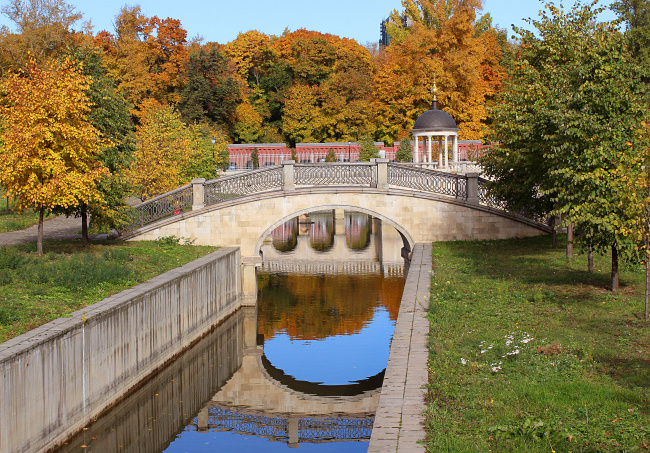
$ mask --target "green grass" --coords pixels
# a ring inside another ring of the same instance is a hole
[[[428,402],[425,414],[429,452],[625,452],[650,451],[650,324],[643,320],[643,269],[629,269],[621,273],[621,291],[613,295],[609,289],[610,257],[595,257],[595,273],[587,273],[585,255],[568,260],[563,249],[551,249],[548,236],[523,240],[435,243],[433,249],[433,274],[429,316],[431,328]]]
[[[39,213],[28,210],[23,212],[7,211],[4,209],[0,209],[0,233],[14,231],[22,230],[38,223],[39,217]],[[47,214],[45,218],[50,217]]]
[[[178,244],[178,240],[166,239],[158,242],[94,242],[89,246],[84,247],[77,241],[46,241],[44,247],[46,255],[40,258],[36,256],[34,244],[0,248],[0,343],[24,332],[105,298],[214,251],[215,247],[200,247]]]

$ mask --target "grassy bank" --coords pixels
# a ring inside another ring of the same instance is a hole
[[[131,242],[127,243],[105,242],[96,242],[86,248],[77,241],[45,241],[46,256],[41,258],[36,256],[34,243],[0,249],[0,343],[38,326],[147,280],[166,271],[182,265],[214,251],[215,247],[202,247],[179,245],[172,240],[157,242]]]
[[[610,257],[595,257],[595,273],[587,273],[585,255],[568,260],[561,249],[551,249],[549,237],[524,240],[436,243],[433,248],[433,271],[430,314],[431,338],[429,399],[426,414],[429,452],[621,452],[650,451],[650,325],[643,320],[643,269],[629,269],[621,274],[621,291],[614,295],[608,290]]]
[[[39,218],[39,214],[32,209],[27,209],[22,212],[15,211],[16,204],[12,198],[7,198],[4,190],[0,187],[0,233],[21,230],[38,223]],[[46,218],[51,217],[48,211],[46,214]]]
[[[18,212],[2,210],[0,213],[0,233],[5,232],[21,230],[38,223],[39,214],[34,212],[26,211],[22,213]]]

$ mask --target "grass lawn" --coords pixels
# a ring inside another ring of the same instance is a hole
[[[33,209],[26,209],[25,211],[21,212],[14,211],[15,203],[12,199],[7,200],[5,192],[1,187],[0,189],[0,233],[5,232],[21,230],[38,223],[39,216],[38,212],[34,212]],[[45,219],[52,215],[46,212]]]
[[[0,343],[24,332],[105,298],[214,251],[214,247],[179,245],[170,240],[158,242],[116,242],[110,241],[94,242],[85,248],[79,241],[52,241],[45,241],[44,249],[47,255],[39,259],[35,254],[36,243],[0,248]]]
[[[428,402],[425,415],[429,452],[627,452],[650,451],[650,324],[643,320],[644,269],[627,269],[621,273],[621,291],[615,294],[608,290],[611,263],[609,257],[595,256],[595,273],[587,273],[586,254],[569,260],[562,249],[551,249],[549,236],[521,240],[434,243],[430,317],[431,334]]]
[[[26,210],[22,213],[13,211],[8,211],[4,209],[0,209],[0,233],[21,230],[38,223],[39,218],[39,214],[30,210]],[[46,214],[45,218],[52,216],[47,214]]]

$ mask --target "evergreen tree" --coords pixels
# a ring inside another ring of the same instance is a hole
[[[371,158],[379,158],[379,154],[378,150],[373,141],[369,138],[364,138],[361,142],[359,158],[360,161],[370,161]]]
[[[412,151],[411,140],[409,140],[407,136],[401,140],[395,157],[397,162],[412,162]]]
[[[328,162],[332,163],[337,161],[337,159],[334,150],[331,148],[330,148],[327,153],[325,160],[327,162]]]

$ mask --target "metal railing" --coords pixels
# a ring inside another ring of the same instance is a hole
[[[256,170],[246,172],[231,176],[215,179],[205,182],[204,187],[204,202],[206,206],[210,205],[255,193],[260,193],[272,190],[278,190],[282,189],[283,179],[282,166],[271,166]]]
[[[507,206],[505,201],[500,200],[490,193],[488,186],[489,181],[480,177],[478,180],[478,193],[479,203],[483,205],[502,210],[506,210]]]
[[[126,227],[127,231],[174,214],[178,214],[184,211],[191,210],[193,202],[192,184],[188,184],[169,192],[148,200],[129,211],[129,221]]]
[[[450,196],[452,197],[466,199],[467,197],[467,177],[458,175],[419,168],[404,164],[390,163],[388,166],[388,183],[394,186],[408,188],[416,190]]]
[[[350,185],[355,186],[368,186],[373,187],[377,185],[376,164],[368,162],[361,163],[338,163],[294,164],[294,171],[295,184],[302,186],[326,186],[337,185],[346,186]]]
[[[296,439],[291,439],[289,426],[290,422],[288,417],[280,415],[275,416],[244,413],[218,407],[208,407],[208,430],[233,431],[241,434],[258,436],[286,442],[290,440],[302,442],[314,442],[352,440],[366,440],[370,438],[375,417],[304,416],[296,419]],[[198,421],[196,417],[192,424],[198,428]]]
[[[241,173],[208,181],[201,179],[172,191],[149,200],[133,209],[127,231],[157,220],[192,209],[197,209],[250,195],[276,191],[293,190],[295,186],[312,187],[348,186],[357,187],[369,187],[386,190],[390,187],[400,188],[446,196],[506,211],[506,204],[490,194],[487,185],[488,181],[473,174],[468,175],[443,172],[422,167],[435,165],[431,163],[394,163],[384,159],[378,159],[371,162],[355,163],[331,163],[299,164],[289,163]]]

